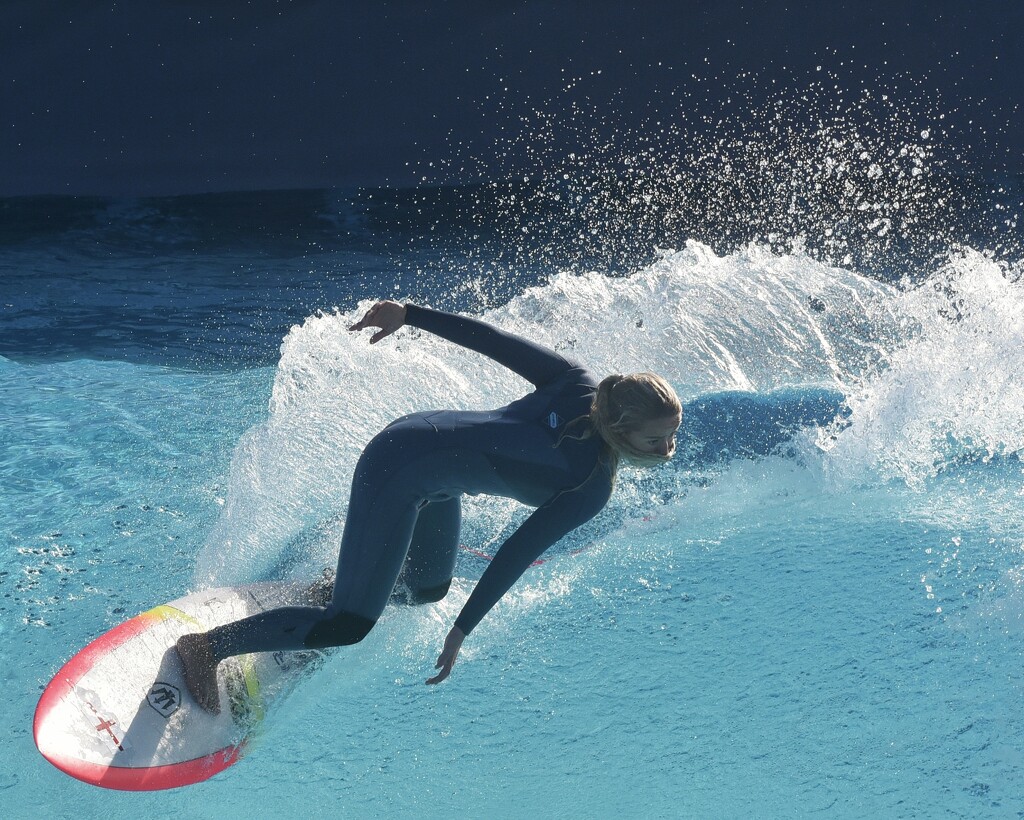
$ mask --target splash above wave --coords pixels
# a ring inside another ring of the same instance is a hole
[[[898,288],[817,261],[804,254],[778,255],[755,246],[725,257],[695,242],[629,277],[562,274],[483,314],[487,320],[583,360],[599,373],[655,370],[670,379],[693,411],[694,430],[704,423],[703,441],[754,441],[788,441],[796,427],[809,428],[808,441],[832,479],[920,481],[974,452],[1014,455],[1024,449],[1024,426],[1020,414],[1024,376],[1017,353],[1024,342],[1024,296],[1018,270],[974,253],[951,259],[945,269],[921,285]],[[225,545],[251,557],[239,565],[251,569],[310,529],[333,533],[323,522],[343,520],[352,466],[365,443],[394,417],[417,410],[442,407],[484,408],[506,404],[527,388],[514,375],[477,355],[411,329],[371,348],[362,336],[346,331],[354,315],[314,315],[291,331],[283,344],[266,421],[249,431],[235,451],[227,506],[204,552],[221,565],[201,564],[201,574],[224,572]],[[776,413],[787,390],[821,405],[808,414]],[[703,469],[718,460],[691,455],[683,470]],[[755,458],[774,450],[760,445],[735,454]],[[689,481],[677,471],[667,482]],[[757,440],[759,423],[769,431]]]

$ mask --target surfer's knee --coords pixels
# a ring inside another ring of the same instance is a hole
[[[424,604],[437,602],[445,598],[452,584],[452,578],[445,582],[445,583],[430,587],[415,589],[410,591],[410,603],[415,604]]]
[[[315,649],[354,644],[362,641],[375,625],[376,621],[353,613],[342,611],[334,615],[317,622],[308,633],[304,641],[306,647]]]
[[[395,588],[390,599],[392,603],[414,606],[437,602],[445,598],[452,584],[452,578],[442,584],[429,587],[413,587],[406,584],[401,584]]]

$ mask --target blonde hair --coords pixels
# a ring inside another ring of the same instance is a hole
[[[613,470],[620,459],[644,466],[666,462],[671,457],[642,452],[630,445],[626,435],[645,423],[682,413],[682,406],[674,390],[666,380],[656,374],[643,372],[635,374],[609,376],[601,381],[593,400],[589,417],[591,426],[609,447]]]

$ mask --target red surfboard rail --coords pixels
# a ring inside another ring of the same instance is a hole
[[[98,660],[140,635],[165,618],[173,608],[165,605],[147,611],[117,626],[94,640],[70,659],[53,678],[40,697],[33,719],[33,734],[37,747],[44,758],[64,773],[91,785],[118,790],[139,791],[162,790],[190,785],[212,777],[235,763],[245,751],[246,741],[241,742],[191,760],[151,767],[121,767],[89,762],[47,747],[43,735],[44,723],[66,698],[72,696],[75,688]],[[121,741],[114,733],[117,724],[107,722],[97,711],[97,731],[106,730],[115,746]],[[186,613],[180,613],[181,617],[188,619]]]
[[[234,764],[243,754],[246,746],[244,742],[236,746],[227,748],[203,757],[179,763],[147,768],[131,768],[100,765],[62,756],[57,754],[45,755],[46,759],[63,772],[79,780],[92,785],[115,790],[134,791],[146,791],[163,790],[191,785],[210,778]]]
[[[91,785],[129,791],[147,791],[180,787],[207,780],[240,760],[248,745],[245,739],[204,754],[194,759],[147,767],[125,767],[87,761],[55,745],[46,735],[45,724],[51,718],[58,720],[58,711],[67,699],[78,696],[75,690],[100,658],[107,656],[167,618],[196,622],[194,618],[173,606],[165,604],[146,611],[126,621],[95,639],[63,665],[40,696],[33,720],[33,737],[40,752],[46,760],[62,772]],[[96,733],[105,733],[104,741],[120,749],[125,730],[110,716],[104,715],[86,699],[85,705],[94,712]]]

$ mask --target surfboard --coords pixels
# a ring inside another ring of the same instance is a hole
[[[234,764],[250,749],[271,703],[291,690],[304,675],[321,664],[325,656],[319,651],[257,653],[226,660],[219,665],[218,679],[222,708],[218,716],[205,712],[193,701],[184,683],[180,659],[172,647],[182,634],[204,630],[279,606],[325,605],[331,585],[280,582],[200,591],[149,610],[109,630],[72,657],[53,678],[41,696],[34,717],[34,740],[41,754],[58,769],[82,781],[105,788],[136,791],[174,788],[204,781]]]

